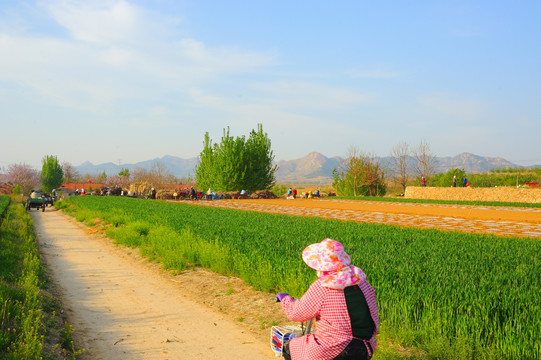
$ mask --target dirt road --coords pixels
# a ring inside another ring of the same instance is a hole
[[[128,253],[100,236],[90,236],[84,227],[59,211],[49,208],[44,212],[31,211],[41,252],[54,288],[60,297],[69,323],[75,328],[74,337],[79,348],[87,349],[79,359],[221,359],[274,359],[266,337],[256,335],[224,315],[194,300],[197,295],[192,291],[185,291],[179,281],[173,282],[170,277],[153,268],[143,261],[138,261]]]

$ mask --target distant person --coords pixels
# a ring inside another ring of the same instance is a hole
[[[425,180],[424,176],[422,176],[421,181],[421,185],[422,187],[426,187],[426,178]]]
[[[456,187],[456,176],[453,176],[453,185],[451,186]]]
[[[151,199],[156,199],[156,191],[153,187],[151,190]]]
[[[463,187],[466,187],[468,184],[467,178],[465,176],[463,179]]]
[[[195,200],[197,199],[197,195],[195,189],[194,190],[193,185],[190,190],[190,198],[191,200]]]
[[[295,199],[297,194],[297,190],[298,189],[294,188],[292,194],[293,194],[293,198]]]

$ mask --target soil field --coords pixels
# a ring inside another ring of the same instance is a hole
[[[541,209],[537,208],[492,207],[484,206],[405,203],[360,201],[328,199],[296,199],[292,200],[278,199],[246,199],[242,200],[206,200],[191,202],[185,202],[205,206],[210,206],[243,210],[285,214],[299,216],[308,216],[338,219],[348,221],[367,222],[421,228],[435,228],[445,230],[484,233],[506,236],[534,237],[541,238]]]

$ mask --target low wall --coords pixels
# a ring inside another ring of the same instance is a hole
[[[507,202],[541,203],[541,189],[537,188],[524,188],[502,187],[487,188],[457,187],[407,187],[404,196],[405,198],[416,199],[431,199],[440,200],[463,201],[484,201]]]

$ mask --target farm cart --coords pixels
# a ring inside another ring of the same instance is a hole
[[[45,206],[53,206],[54,204],[54,199],[51,195],[44,193],[42,193],[42,198],[45,204]]]
[[[45,210],[46,204],[47,206],[46,199],[42,197],[43,193],[32,192],[31,196],[27,199],[26,204],[25,206],[28,211],[33,208],[35,208],[39,210],[41,208],[43,213]]]

